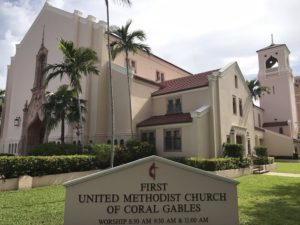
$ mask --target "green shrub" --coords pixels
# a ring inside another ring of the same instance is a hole
[[[224,144],[224,156],[227,157],[238,158],[242,158],[244,153],[243,145],[239,144],[233,144],[228,143]]]
[[[97,166],[100,168],[105,168],[109,167],[110,163],[111,153],[111,145],[107,144],[90,144],[88,148],[89,149],[88,152],[90,154],[95,155],[96,159]]]
[[[126,144],[125,146],[115,146],[114,161],[114,166],[120,165],[123,164],[142,158],[153,155],[155,155],[155,149],[153,146],[146,142],[141,142],[137,140],[129,140]],[[85,149],[85,153],[95,155],[96,157],[97,163],[99,168],[106,168],[110,166],[111,150],[111,145],[109,144],[89,144]]]
[[[48,143],[44,143],[46,144],[40,144],[35,146],[29,151],[29,155],[36,156],[44,156],[63,155],[71,155],[82,154],[82,145],[63,143],[65,144]]]
[[[273,164],[274,162],[274,158],[272,157],[253,157],[252,162],[253,160],[253,165],[258,165]]]
[[[24,175],[36,176],[40,176],[50,174],[54,174],[88,170],[97,169],[97,164],[94,156],[78,155],[72,156],[22,156],[10,157],[6,156],[0,157],[0,174],[2,178],[13,178],[18,177]]]
[[[14,154],[10,153],[0,153],[0,157],[3,156],[16,156]]]
[[[262,157],[267,157],[268,155],[267,148],[263,146],[255,146],[254,148],[257,156]]]
[[[176,157],[174,158],[170,158],[171,160],[191,166],[200,169],[208,171],[212,171],[223,170],[232,169],[245,168],[250,166],[251,164],[251,159],[247,158],[241,158],[243,159],[237,158],[216,158],[210,159],[192,158]]]
[[[295,159],[299,159],[299,157],[298,153],[293,153],[293,157],[291,158]]]
[[[129,140],[126,144],[125,146],[121,146],[117,148],[116,147],[115,158],[115,165],[118,165],[126,163],[142,158],[156,154],[155,147],[152,145],[146,142],[142,142],[138,140]]]

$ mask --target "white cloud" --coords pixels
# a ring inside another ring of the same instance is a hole
[[[297,24],[300,19],[300,0],[283,1],[279,0],[254,0],[250,1],[230,0],[212,0],[208,1],[190,0],[185,2],[177,0],[134,0],[131,8],[118,5],[110,0],[111,24],[122,25],[129,19],[133,19],[133,29],[144,29],[148,37],[147,43],[152,47],[154,53],[177,65],[194,73],[222,67],[229,61],[237,60],[243,73],[248,77],[253,77],[258,71],[257,50],[270,44],[270,33],[274,34],[275,43],[286,43],[291,51],[291,64],[296,75],[300,73],[300,31]],[[0,12],[0,46],[5,52],[1,53],[0,78],[4,77],[5,63],[9,62],[9,58],[13,54],[11,42],[21,40],[44,3],[39,0],[0,0],[1,5]],[[82,11],[84,16],[93,15],[99,20],[106,20],[105,0],[91,0],[87,1],[77,0],[49,0],[50,4],[73,13],[75,9]],[[13,39],[4,36],[10,34]]]

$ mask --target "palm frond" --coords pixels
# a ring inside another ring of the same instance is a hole
[[[124,6],[129,6],[129,8],[132,4],[131,0],[112,0],[115,2],[119,4],[126,5]]]

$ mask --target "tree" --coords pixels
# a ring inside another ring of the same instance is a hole
[[[60,121],[61,123],[61,142],[64,143],[65,125],[65,121],[71,124],[74,123],[79,123],[81,114],[78,107],[78,96],[76,90],[70,89],[68,85],[63,85],[58,88],[57,92],[53,93],[47,92],[46,97],[46,103],[43,104],[43,106],[45,117],[44,121],[47,129],[50,131],[57,126]],[[85,104],[85,100],[79,99],[80,104],[81,112],[86,112]]]
[[[99,71],[96,65],[98,61],[97,53],[93,50],[89,48],[79,47],[75,47],[73,41],[67,41],[63,39],[60,39],[59,48],[63,54],[63,61],[59,63],[55,64],[48,64],[45,68],[45,72],[48,73],[46,77],[46,86],[49,82],[49,81],[59,76],[61,80],[65,74],[69,79],[70,83],[70,87],[73,88],[76,93],[78,102],[77,106],[79,111],[79,115],[81,114],[80,101],[79,94],[82,93],[81,83],[82,75],[94,74],[98,75]],[[80,125],[82,128],[82,123],[81,116],[79,116],[80,121]]]
[[[122,28],[117,28],[113,31],[111,32],[118,38],[117,40],[112,42],[111,44],[112,50],[112,59],[115,59],[117,55],[118,55],[124,51],[125,55],[126,68],[128,85],[129,95],[130,122],[131,128],[131,137],[133,137],[132,113],[131,106],[131,89],[129,71],[129,52],[136,53],[139,51],[143,51],[150,55],[151,48],[146,44],[140,43],[146,40],[146,34],[141,30],[137,30],[130,32],[129,31],[130,26],[132,23],[131,19],[125,24],[127,25],[120,27]]]
[[[107,23],[107,40],[108,56],[109,64],[108,62],[109,70],[110,87],[111,105],[111,114],[112,118],[111,122],[112,142],[111,158],[110,162],[110,166],[113,167],[114,165],[114,152],[115,126],[114,104],[113,93],[112,76],[111,61],[111,57],[110,38],[110,23],[109,4],[109,0],[105,0],[106,7]],[[126,5],[131,6],[131,1],[129,0],[114,0],[118,2],[118,3],[122,3]]]
[[[259,80],[255,79],[249,81],[247,80],[246,82],[251,94],[252,98],[254,98],[254,100],[256,100],[261,97],[264,93],[268,93],[269,94],[270,92],[269,87],[263,86],[261,86]]]

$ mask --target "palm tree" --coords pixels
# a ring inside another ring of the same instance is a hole
[[[254,98],[254,100],[256,100],[261,97],[264,93],[268,93],[269,94],[270,92],[269,87],[263,86],[261,86],[259,80],[255,79],[249,81],[247,80],[246,82],[251,94],[252,98]]]
[[[62,63],[52,64],[48,64],[45,69],[46,74],[50,71],[46,78],[46,86],[49,82],[49,81],[59,76],[61,80],[65,74],[69,79],[71,88],[75,90],[77,96],[78,104],[77,104],[80,116],[81,112],[79,94],[82,93],[81,82],[82,75],[94,74],[98,75],[99,71],[96,65],[98,60],[97,53],[93,50],[89,48],[79,47],[75,47],[73,41],[67,41],[63,39],[60,39],[59,48],[62,52],[64,57]],[[82,128],[82,118],[83,117],[79,116],[80,121],[80,125]]]
[[[129,66],[129,52],[136,53],[138,52],[136,51],[143,51],[147,53],[148,54],[150,54],[151,50],[149,46],[145,44],[141,43],[142,42],[146,40],[146,34],[141,30],[137,30],[130,32],[129,31],[130,26],[132,23],[131,19],[125,24],[127,25],[120,27],[122,28],[116,28],[112,33],[118,38],[117,40],[112,42],[111,44],[112,50],[112,59],[115,59],[117,55],[123,52],[125,53],[125,56],[126,68],[128,85],[129,95],[130,122],[131,128],[131,137],[133,137],[132,113],[131,104],[131,89],[130,85]]]
[[[112,118],[111,122],[112,142],[111,156],[110,165],[112,168],[114,165],[114,151],[115,127],[114,108],[113,90],[112,79],[111,59],[111,55],[110,38],[110,23],[109,4],[109,0],[105,0],[106,7],[107,23],[107,40],[108,56],[109,64],[108,62],[109,70],[110,87],[111,105],[111,114]],[[118,3],[122,3],[126,5],[131,6],[131,1],[129,0],[114,0],[118,2]]]
[[[62,143],[64,143],[65,125],[65,120],[70,124],[79,122],[81,114],[79,109],[78,111],[78,98],[76,90],[70,89],[68,85],[63,85],[58,88],[57,92],[53,93],[47,92],[46,97],[46,103],[43,104],[43,106],[45,117],[44,121],[46,126],[46,129],[50,131],[57,126],[60,121],[61,123],[61,135],[60,139]],[[80,99],[80,106],[82,112],[86,112],[85,104],[84,100]]]

